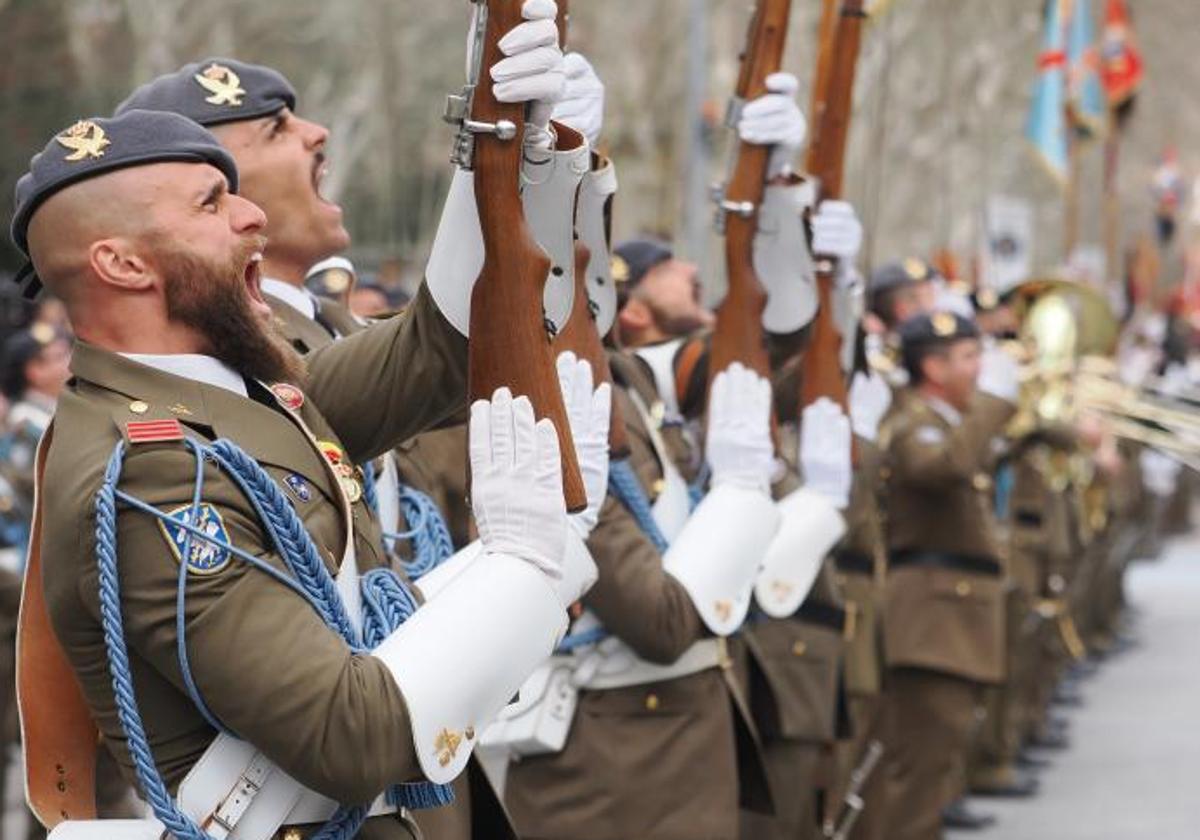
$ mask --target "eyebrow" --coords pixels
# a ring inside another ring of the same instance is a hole
[[[227,190],[227,185],[224,179],[217,179],[210,187],[204,195],[200,203],[204,205],[224,194]]]
[[[266,128],[272,128],[285,125],[290,116],[289,110],[285,107],[274,114],[269,116],[262,121],[262,126]]]

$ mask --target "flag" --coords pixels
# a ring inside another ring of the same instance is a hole
[[[1125,0],[1108,0],[1106,9],[1101,50],[1101,78],[1110,106],[1118,109],[1128,106],[1144,79],[1144,67],[1141,54],[1137,46]]]
[[[1026,200],[1002,195],[991,195],[985,204],[979,261],[980,272],[977,284],[979,288],[986,288],[998,295],[1004,295],[1031,276],[1034,233],[1034,214],[1032,204]]]
[[[1066,61],[1064,24],[1060,0],[1046,0],[1042,50],[1038,58],[1038,74],[1025,133],[1037,157],[1051,175],[1062,184],[1066,184],[1068,164],[1068,141],[1065,115],[1066,97]]]
[[[1066,57],[1067,63],[1067,87],[1068,103],[1074,127],[1087,136],[1101,133],[1106,126],[1107,104],[1100,77],[1100,53],[1095,34],[1091,0],[1068,0],[1068,27]]]

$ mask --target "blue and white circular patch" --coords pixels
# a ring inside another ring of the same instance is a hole
[[[168,512],[170,520],[160,519],[159,524],[177,560],[182,562],[185,545],[190,535],[190,545],[186,563],[189,572],[199,575],[211,575],[221,572],[229,563],[233,555],[228,549],[230,538],[225,525],[218,511],[209,503],[200,503],[196,508],[195,522],[192,518],[193,507],[190,503]],[[180,523],[191,526],[199,530],[204,536],[182,527]]]

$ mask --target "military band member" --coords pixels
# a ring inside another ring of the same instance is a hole
[[[911,383],[899,392],[880,429],[885,455],[888,574],[884,621],[888,677],[887,699],[889,720],[885,777],[889,837],[908,840],[942,837],[941,812],[959,794],[982,687],[1004,680],[1004,558],[996,530],[990,474],[992,442],[1015,411],[1017,381],[1014,369],[989,370],[975,391],[981,372],[979,333],[973,323],[960,316],[940,312],[914,317],[900,327],[903,361]]]

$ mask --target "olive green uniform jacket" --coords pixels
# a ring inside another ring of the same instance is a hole
[[[991,474],[992,444],[1016,409],[1011,404],[980,394],[970,409],[954,422],[911,387],[900,390],[881,426],[880,440],[885,450],[887,537],[889,557],[885,611],[885,645],[888,665],[924,668],[983,683],[1001,683],[1005,673],[1004,620],[1005,556],[997,535]]]
[[[363,502],[349,505],[313,439],[339,443],[353,462],[369,460],[460,408],[465,395],[465,342],[440,316],[425,291],[405,315],[310,354],[304,403],[294,410],[245,399],[226,390],[167,374],[80,341],[71,366],[75,377],[61,399],[46,463],[42,552],[47,603],[54,629],[76,672],[97,725],[129,777],[132,767],[116,714],[99,617],[94,503],[109,457],[132,421],[178,419],[187,436],[201,440],[229,438],[259,462],[290,498],[331,573],[336,573],[348,540],[353,540],[360,572],[385,564],[377,524]],[[366,803],[392,783],[420,778],[405,703],[391,675],[379,660],[353,653],[296,592],[235,558],[206,574],[189,573],[184,617],[191,673],[212,714],[304,785],[342,803]],[[156,763],[172,789],[206,749],[215,734],[185,692],[176,650],[176,586],[180,562],[156,517],[120,505],[117,520],[117,545],[125,626],[135,690]],[[194,456],[181,442],[129,444],[119,488],[165,512],[192,503]],[[203,500],[216,511],[233,544],[286,571],[249,502],[230,477],[206,463]],[[407,832],[392,816],[372,820],[359,835],[366,840],[407,837]]]
[[[675,680],[615,689],[581,691],[569,740],[561,753],[525,758],[509,767],[505,797],[522,839],[589,840],[737,838],[739,804],[768,808],[765,777],[736,683],[727,669],[714,668]],[[618,499],[610,494],[603,505],[598,524],[587,542],[600,576],[583,601],[605,627],[645,660],[666,664],[674,661],[707,632],[685,589],[662,569],[661,555]],[[664,474],[646,427],[623,387],[635,387],[649,406],[658,400],[652,382],[630,358],[615,353],[610,357],[616,382],[617,404],[628,427],[632,466],[651,501]]]
[[[466,406],[439,421],[438,426],[453,424],[448,428],[436,428],[402,441],[393,451],[399,474],[406,483],[431,497],[444,515],[456,548],[462,548],[475,537],[467,496]],[[455,802],[443,808],[422,811],[414,816],[429,840],[490,840],[497,837],[514,836],[511,824],[498,797],[479,764],[472,759],[466,773],[454,782]],[[284,301],[267,294],[266,298],[275,316],[274,325],[277,332],[303,356],[332,344],[338,339],[355,334],[367,328],[368,324],[339,302],[326,297],[316,297],[318,320],[311,319]],[[398,555],[405,557],[408,545],[401,543],[395,547]],[[375,380],[368,378],[363,386],[370,388]],[[370,369],[363,369],[362,376],[371,377]],[[408,527],[402,520],[400,530]]]

